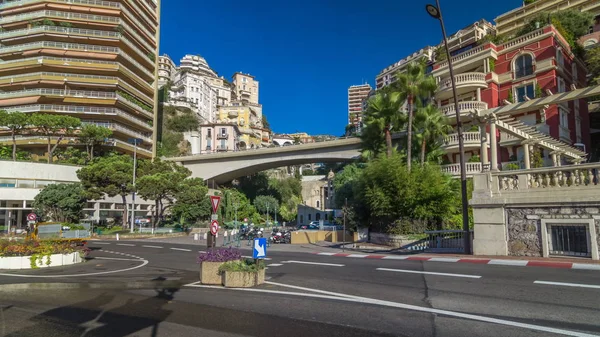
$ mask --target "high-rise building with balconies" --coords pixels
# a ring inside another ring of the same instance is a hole
[[[153,123],[155,118],[156,74],[159,28],[159,3],[155,0],[101,1],[79,0],[15,0],[0,2],[0,108],[11,112],[63,114],[80,118],[83,123],[96,124],[110,128],[114,132],[110,142],[119,152],[133,152],[133,146],[128,141],[134,137],[144,142],[138,146],[138,156],[151,158],[153,143]],[[32,136],[19,136],[18,147],[39,156],[45,156],[46,141]],[[3,137],[2,142],[9,141]]]
[[[255,77],[249,74],[244,74],[239,72],[232,75],[233,83],[237,100],[247,103],[259,104],[259,82],[255,80]]]
[[[366,83],[366,84],[350,86],[348,89],[348,124],[354,126],[355,130],[360,130],[362,126],[362,121],[364,109],[365,105],[364,104],[372,90],[371,84]]]
[[[525,35],[515,37],[502,44],[496,45],[484,37],[493,32],[493,27],[482,20],[449,37],[450,52],[453,64],[463,131],[468,174],[478,173],[485,169],[494,168],[520,167],[524,165],[525,151],[534,141],[525,144],[522,137],[514,135],[524,130],[532,134],[534,139],[543,139],[536,144],[540,159],[547,164],[558,163],[565,152],[579,153],[573,146],[589,149],[590,141],[588,108],[585,99],[548,106],[541,110],[510,112],[497,115],[499,125],[504,125],[504,129],[484,125],[475,117],[480,111],[513,103],[524,102],[531,99],[584,87],[586,83],[586,71],[584,63],[574,55],[569,45],[553,26],[548,25]],[[440,84],[434,96],[434,102],[449,119],[450,125],[457,125],[451,82],[449,75],[447,55],[439,46],[429,64],[428,71]],[[442,148],[446,153],[444,170],[452,174],[459,175],[458,133],[454,131],[443,140]],[[381,72],[377,79],[384,73],[389,73],[392,69],[388,67]],[[393,82],[384,80],[381,87]]]
[[[542,12],[553,12],[571,9],[590,13],[596,16],[600,14],[600,1],[596,0],[538,0],[522,6],[500,15],[495,19],[497,34],[510,37],[514,36],[523,26]]]
[[[167,54],[159,56],[158,80],[159,89],[161,87],[170,81],[172,81],[175,74],[177,68],[175,64]]]

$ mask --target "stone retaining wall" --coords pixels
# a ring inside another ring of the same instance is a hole
[[[394,235],[383,233],[375,233],[371,232],[369,235],[369,242],[375,244],[391,246],[397,248],[408,246],[420,241],[420,240],[409,239],[407,236],[399,235]]]
[[[508,249],[508,254],[516,256],[542,256],[542,237],[541,232],[543,219],[567,219],[570,221],[574,219],[584,219],[588,220],[593,219],[596,229],[596,240],[600,247],[600,207],[542,207],[520,208],[506,208]]]

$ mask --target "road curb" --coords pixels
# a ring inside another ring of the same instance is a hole
[[[398,260],[418,261],[429,262],[462,263],[512,266],[517,267],[541,267],[567,269],[584,270],[593,270],[600,271],[600,264],[567,262],[530,260],[493,259],[488,259],[472,257],[466,258],[455,257],[407,255],[394,255],[372,254],[340,253],[322,252],[315,252],[312,254],[339,257],[375,259]]]

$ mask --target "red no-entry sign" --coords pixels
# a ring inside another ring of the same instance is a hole
[[[212,235],[216,235],[218,231],[219,227],[219,225],[217,221],[215,220],[214,219],[211,223],[210,227],[210,231]]]

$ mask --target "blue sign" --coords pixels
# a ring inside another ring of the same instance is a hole
[[[253,253],[253,258],[256,259],[263,259],[266,257],[266,253],[267,239],[265,238],[256,238],[255,240],[254,238]]]

